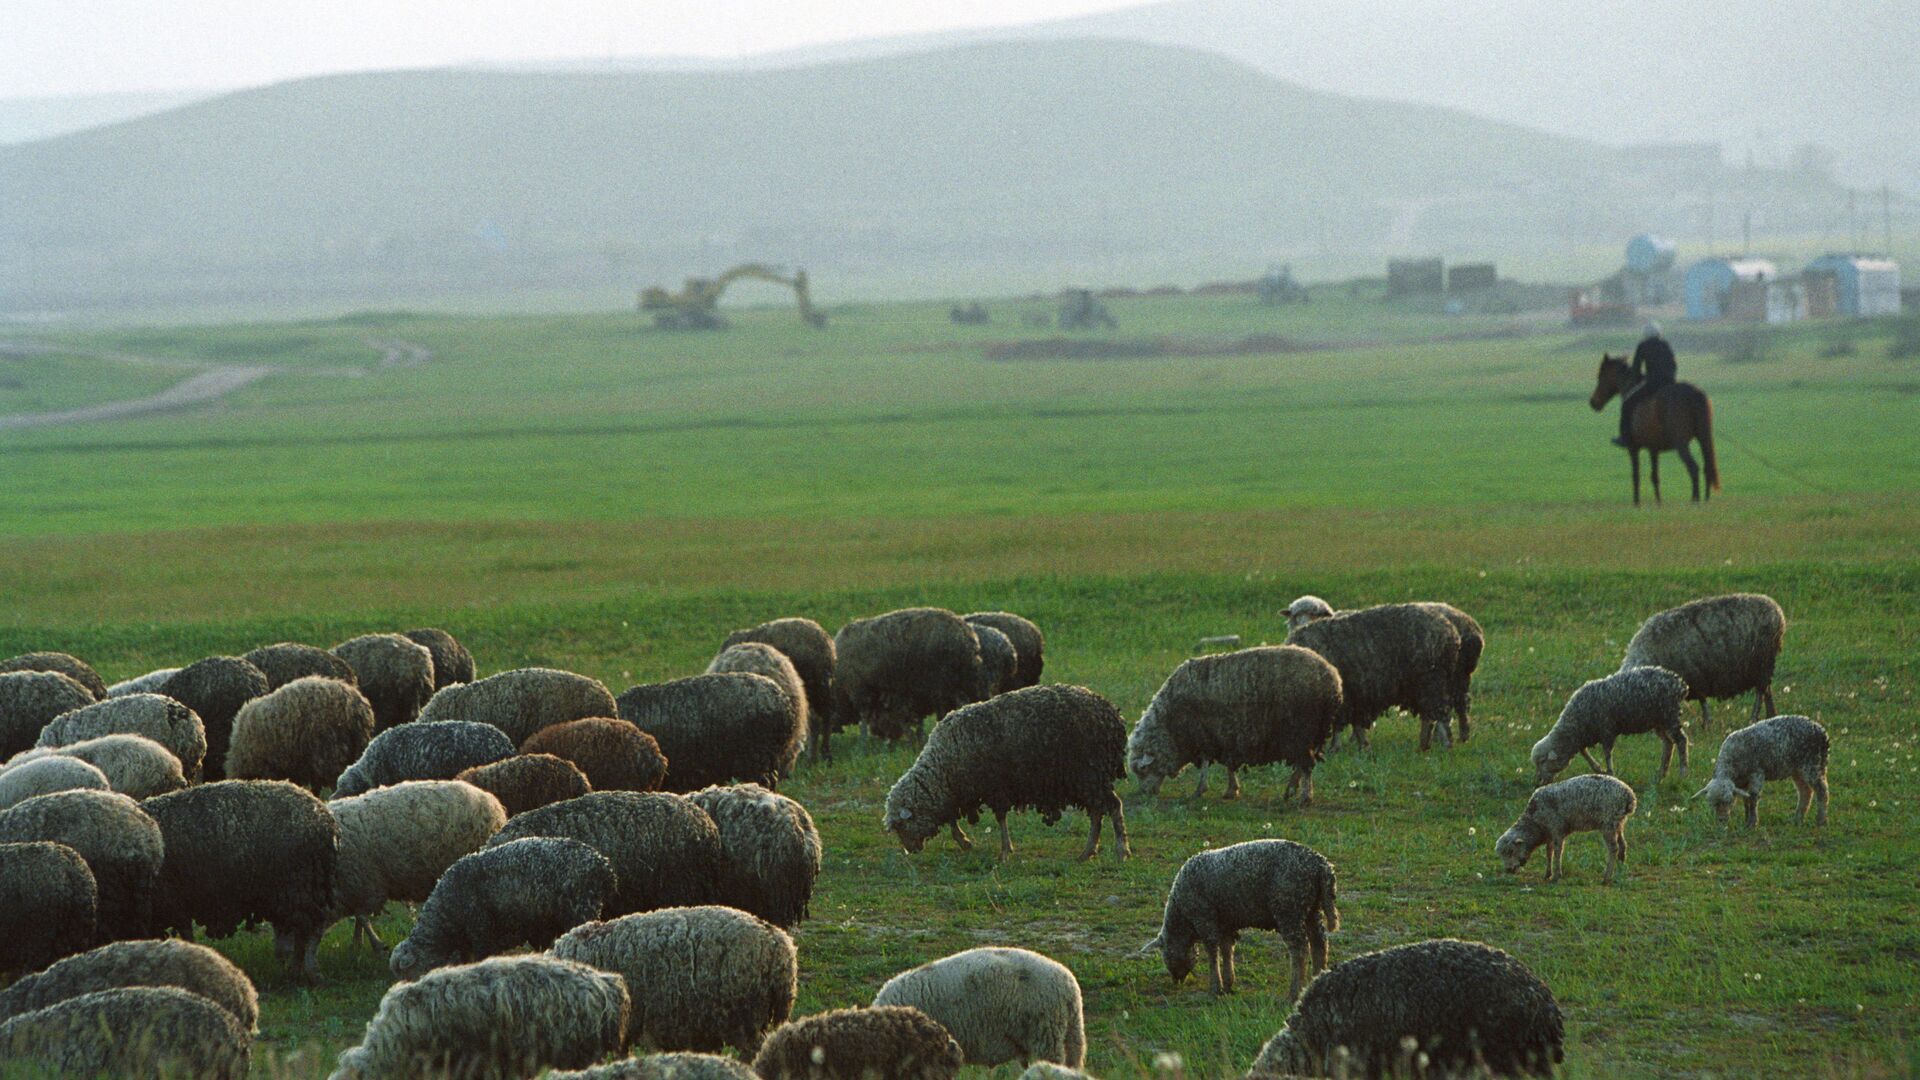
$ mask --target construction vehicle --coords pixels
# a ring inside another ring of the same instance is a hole
[[[1089,289],[1072,289],[1063,293],[1056,323],[1061,330],[1090,330],[1099,325],[1112,330],[1117,327],[1116,321],[1103,303],[1096,299]]]
[[[711,330],[724,328],[729,324],[717,311],[720,298],[730,283],[744,278],[769,282],[793,288],[802,320],[819,329],[826,325],[826,316],[814,308],[811,302],[806,271],[799,268],[789,275],[779,268],[757,263],[746,263],[729,269],[715,278],[688,278],[681,292],[674,293],[658,286],[649,287],[640,294],[638,306],[639,311],[652,313],[657,328],[671,330]]]
[[[1309,302],[1308,291],[1293,278],[1290,265],[1270,265],[1265,276],[1257,282],[1256,290],[1261,302],[1267,305]]]

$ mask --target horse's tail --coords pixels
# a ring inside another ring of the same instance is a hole
[[[1721,488],[1712,431],[1713,412],[1710,398],[1703,392],[1698,392],[1696,415],[1699,440],[1702,448],[1707,489],[1712,492]]]

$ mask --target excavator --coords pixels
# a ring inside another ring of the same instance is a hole
[[[717,311],[719,299],[729,284],[742,278],[765,281],[793,288],[802,320],[814,327],[823,329],[828,319],[811,304],[806,270],[797,268],[790,277],[779,268],[757,263],[746,263],[731,268],[715,278],[688,278],[681,292],[674,293],[658,286],[649,287],[640,294],[638,305],[639,311],[652,313],[657,328],[672,330],[723,329],[729,324]]]

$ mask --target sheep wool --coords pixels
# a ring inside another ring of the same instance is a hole
[[[333,783],[362,753],[373,736],[376,718],[371,704],[356,686],[325,676],[306,676],[245,704],[236,716],[224,772],[231,779],[286,779],[316,793]]]
[[[8,768],[42,758],[56,756],[82,761],[97,768],[106,779],[111,790],[139,799],[180,789],[187,784],[181,763],[165,746],[145,736],[133,734],[112,734],[79,741],[55,748],[36,747],[16,755],[9,763]]]
[[[546,1074],[546,1080],[760,1080],[759,1076],[745,1064],[735,1059],[718,1055],[694,1053],[665,1053],[629,1058],[579,1071],[557,1071]]]
[[[1824,727],[1805,716],[1791,715],[1770,718],[1730,733],[1723,742],[1715,761],[1713,778],[1694,797],[1704,797],[1722,822],[1728,821],[1735,796],[1745,801],[1746,823],[1749,829],[1757,824],[1757,805],[1765,780],[1792,779],[1799,793],[1796,821],[1804,821],[1810,802],[1818,800],[1816,825],[1825,825],[1830,795],[1826,772],[1830,741]]]
[[[600,681],[571,672],[545,668],[521,668],[493,675],[470,683],[450,686],[435,693],[420,715],[422,721],[460,720],[492,724],[506,734],[515,747],[537,732],[558,723],[590,717],[609,717],[618,715],[614,697]]]
[[[832,685],[836,663],[834,640],[818,622],[804,617],[786,617],[765,622],[753,627],[734,631],[724,639],[722,651],[742,643],[763,643],[771,646],[786,656],[801,679],[807,699],[809,731],[831,732],[839,726],[832,710]],[[823,738],[822,751],[827,749]]]
[[[239,657],[217,656],[206,658],[184,667],[161,685],[158,692],[179,701],[200,718],[204,728],[206,747],[201,774],[206,781],[226,779],[224,769],[234,718],[245,703],[271,691],[265,674]]]
[[[601,717],[581,719],[553,725],[529,737],[521,746],[521,754],[547,754],[570,761],[584,774],[592,791],[617,790],[648,791],[660,788],[670,764],[653,737],[625,720]]]
[[[0,661],[0,673],[24,671],[50,671],[66,675],[87,688],[96,701],[107,698],[107,686],[96,670],[84,661],[65,652],[47,651],[22,654]]]
[[[1682,774],[1687,770],[1688,741],[1680,715],[1689,690],[1677,674],[1660,667],[1635,667],[1584,684],[1571,695],[1553,727],[1531,750],[1536,786],[1547,784],[1578,754],[1597,772],[1612,774],[1612,748],[1618,736],[1654,732],[1663,744],[1661,765],[1656,780],[1664,779],[1677,746]],[[1602,746],[1604,766],[1594,760],[1588,749],[1595,744]]]
[[[1415,605],[1443,618],[1451,624],[1459,635],[1461,645],[1453,677],[1451,708],[1459,729],[1458,741],[1465,743],[1470,737],[1471,681],[1485,648],[1485,634],[1479,623],[1468,614],[1449,604],[1438,602],[1423,602]]]
[[[490,764],[469,767],[455,777],[497,796],[510,818],[526,811],[586,794],[592,789],[585,774],[572,762],[551,754],[526,754],[522,753]]]
[[[434,665],[434,692],[452,685],[473,682],[477,673],[473,656],[453,635],[439,628],[419,628],[402,632],[402,636],[428,649]]]
[[[810,742],[816,741],[811,725],[810,706],[803,681],[790,659],[774,646],[757,642],[743,642],[726,647],[710,661],[705,674],[736,672],[763,675],[777,683],[796,704],[801,724],[807,728]]]
[[[1292,969],[1287,1000],[1295,1000],[1307,979],[1309,962],[1315,974],[1327,968],[1327,933],[1339,930],[1335,867],[1324,857],[1301,843],[1265,838],[1210,850],[1191,856],[1177,874],[1167,899],[1161,932],[1147,947],[1160,949],[1169,975],[1177,982],[1184,980],[1195,964],[1195,945],[1203,945],[1207,949],[1209,989],[1216,994],[1234,990],[1234,953],[1238,934],[1245,929],[1276,930],[1288,946]]]
[[[488,843],[491,848],[528,836],[559,836],[586,842],[610,860],[619,888],[605,908],[610,917],[664,908],[708,903],[714,892],[723,866],[718,828],[706,812],[683,796],[665,793],[595,792],[514,816]]]
[[[330,678],[357,687],[357,677],[351,665],[337,655],[312,645],[290,642],[281,642],[256,648],[242,655],[243,659],[260,669],[267,677],[271,690],[276,690],[296,680],[308,677]]]
[[[4,810],[37,796],[71,790],[90,790],[107,791],[112,788],[105,774],[96,767],[80,759],[54,754],[24,760],[26,751],[0,770],[0,810]]]
[[[111,734],[132,734],[144,736],[167,748],[180,763],[183,776],[190,782],[199,781],[207,748],[205,727],[199,717],[186,705],[170,697],[155,693],[135,693],[111,698],[59,716],[44,727],[36,743],[40,747],[59,747]]]
[[[1079,1069],[1084,1062],[1085,1040],[1081,989],[1071,970],[1056,961],[1026,949],[991,947],[966,950],[901,973],[882,986],[872,1005],[903,1005],[919,1009],[944,1027],[961,1046],[968,1064],[991,1066],[1016,1059],[1023,1065],[1039,1059]]]
[[[1072,1069],[1046,1062],[1034,1062],[1016,1080],[1098,1080],[1093,1075],[1078,1069]]]
[[[477,850],[506,823],[506,810],[493,795],[458,780],[407,781],[327,803],[340,829],[334,909],[328,923],[347,916],[356,919],[356,939],[363,932],[377,948],[383,946],[370,921],[391,901],[418,903],[426,900],[440,877],[456,860]]]
[[[176,987],[134,986],[90,992],[0,1023],[0,1059],[63,1077],[193,1077],[197,1080],[239,1080],[249,1073],[252,1036],[231,1013],[217,1003]],[[102,1031],[112,1031],[114,1038],[101,1038]]]
[[[1772,598],[1759,594],[1731,594],[1697,600],[1651,616],[1641,625],[1627,645],[1620,668],[1659,666],[1673,671],[1686,682],[1690,699],[1699,701],[1703,728],[1710,724],[1708,700],[1734,697],[1751,690],[1755,696],[1751,719],[1758,722],[1763,704],[1769,714],[1774,708],[1771,684],[1787,626],[1783,610]]]
[[[903,736],[907,723],[944,714],[976,700],[981,661],[978,637],[972,626],[947,609],[924,607],[899,610],[845,624],[835,636],[834,714],[843,725],[857,721],[879,738],[894,740]]]
[[[1011,690],[1038,685],[1044,668],[1044,636],[1037,624],[1018,614],[1002,611],[966,613],[962,618],[977,629],[982,626],[992,627],[1006,636],[1016,653],[1017,661],[1013,675],[1004,689]]]
[[[0,1021],[92,992],[125,987],[173,987],[191,992],[226,1009],[247,1033],[257,1033],[258,1007],[256,988],[241,969],[212,948],[179,939],[152,939],[111,943],[65,959],[40,972],[17,981],[0,994]]]
[[[432,653],[426,647],[397,634],[378,633],[359,636],[336,645],[331,651],[351,666],[355,673],[358,688],[372,707],[378,732],[412,722],[435,692],[435,676]]]
[[[977,684],[973,696],[975,701],[982,701],[1010,689],[1017,673],[1018,655],[1010,639],[1001,631],[990,625],[970,623],[979,641],[981,660]]]
[[[790,929],[806,918],[815,881],[822,866],[822,842],[811,816],[799,802],[753,784],[705,788],[688,797],[714,820],[720,834],[722,865],[714,899]]]
[[[60,715],[95,703],[95,696],[85,685],[62,673],[50,671],[29,670],[0,673],[0,761],[33,746],[43,728]]]
[[[898,1006],[838,1009],[781,1025],[763,1044],[753,1063],[754,1071],[762,1080],[871,1080],[874,1076],[896,1080],[953,1080],[965,1062],[962,1049],[945,1028],[917,1008]]]
[[[118,793],[75,789],[39,796],[0,812],[0,843],[51,841],[73,849],[86,863],[96,884],[98,937],[102,940],[144,937],[151,933],[156,891],[165,851],[162,830],[139,802]]]
[[[791,773],[807,737],[800,710],[803,706],[771,679],[749,673],[715,673],[630,688],[617,698],[619,715],[655,739],[668,764],[662,788],[679,794],[740,779],[750,780],[772,788]]]
[[[375,788],[408,780],[450,779],[469,768],[496,762],[514,756],[514,746],[500,729],[489,724],[461,721],[429,721],[424,719],[381,732],[372,739],[355,762],[342,772],[335,782],[333,794],[335,798],[362,794]]]
[[[1461,651],[1460,634],[1449,619],[1421,604],[1391,604],[1342,613],[1312,621],[1289,634],[1287,643],[1315,651],[1331,663],[1340,674],[1343,706],[1341,727],[1350,727],[1359,746],[1367,745],[1367,731],[1386,709],[1396,706],[1420,718],[1420,749],[1428,749],[1437,728],[1443,748],[1451,744],[1448,723],[1454,706]]]
[[[1564,874],[1563,862],[1565,839],[1575,831],[1599,831],[1607,848],[1608,858],[1603,881],[1612,883],[1617,863],[1626,860],[1625,827],[1637,808],[1637,797],[1630,786],[1609,775],[1587,774],[1535,789],[1520,818],[1496,842],[1495,849],[1508,873],[1517,873],[1535,849],[1545,844],[1549,849],[1547,880],[1555,880]]]
[[[595,849],[577,840],[554,837],[528,837],[462,856],[440,876],[421,908],[408,937],[394,948],[389,965],[399,979],[416,979],[436,967],[482,959],[523,945],[542,951],[567,930],[600,917],[618,885],[610,862]]]
[[[107,699],[141,693],[157,693],[162,684],[181,669],[177,667],[156,669],[139,676],[109,685],[107,691]]]
[[[0,979],[15,973],[36,971],[61,958],[87,948],[96,939],[97,886],[85,860],[69,846],[46,841],[0,843]],[[7,1005],[19,984],[0,994],[0,1021],[11,1015]]]

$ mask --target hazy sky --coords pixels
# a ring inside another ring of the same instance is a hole
[[[1136,0],[742,0],[0,0],[0,97],[245,85],[316,73],[374,68],[427,66],[481,60],[673,54],[725,57],[826,41],[970,26],[1009,24],[1133,6]]]

